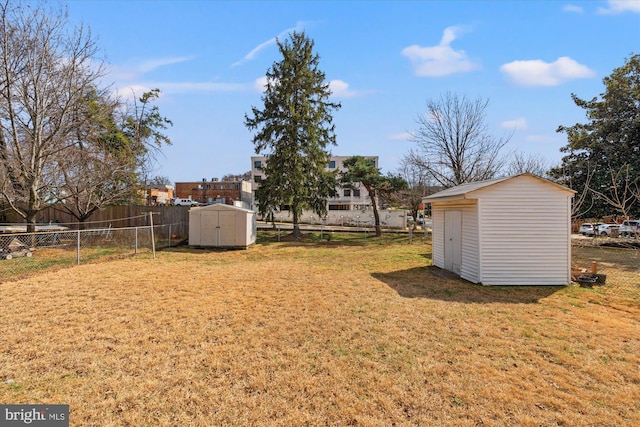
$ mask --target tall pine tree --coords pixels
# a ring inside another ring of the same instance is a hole
[[[264,177],[256,194],[260,213],[264,216],[283,206],[288,206],[293,216],[293,237],[301,237],[299,222],[303,209],[310,209],[319,215],[326,214],[326,201],[336,185],[335,175],[326,170],[330,157],[329,146],[336,145],[332,111],[341,108],[340,104],[329,101],[331,90],[323,72],[318,68],[319,56],[313,52],[314,42],[303,33],[293,32],[287,40],[277,43],[283,59],[274,63],[267,72],[266,89],[262,97],[264,109],[252,108],[251,116],[245,114],[245,124],[250,131],[256,131],[253,140],[256,154],[265,155],[268,159],[263,166]]]

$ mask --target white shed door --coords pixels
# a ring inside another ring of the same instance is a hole
[[[453,272],[459,275],[461,272],[462,250],[462,244],[461,240],[462,234],[462,214],[460,210],[446,210],[445,213],[444,236],[444,265],[446,270]]]
[[[217,242],[217,238],[218,216],[217,212],[204,211],[200,213],[200,229],[201,237],[200,244],[205,245],[215,245]]]
[[[235,246],[235,223],[236,213],[232,212],[220,211],[219,213],[218,228],[219,232],[218,237],[219,238],[217,246],[228,247]]]
[[[215,211],[201,212],[201,225],[200,229],[201,235],[201,244],[206,245],[210,245],[218,247],[230,247],[235,246],[235,212]]]

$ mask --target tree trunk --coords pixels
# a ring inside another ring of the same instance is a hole
[[[26,220],[27,225],[26,230],[29,233],[34,233],[36,230],[36,218],[37,212],[33,212],[29,211]]]
[[[375,231],[375,236],[380,238],[382,234],[381,230],[379,213],[378,211],[376,198],[376,194],[375,190],[366,188],[369,192],[371,198],[374,215]]]
[[[292,233],[293,237],[297,239],[301,239],[302,238],[302,234],[299,225],[298,220],[299,222],[298,215],[298,207],[295,203],[291,205],[291,207],[293,215],[293,229]]]
[[[29,212],[29,213],[27,217],[27,227],[26,229],[27,233],[31,233],[29,236],[28,244],[32,247],[36,246],[36,237],[35,233],[36,229],[36,218],[37,212]]]

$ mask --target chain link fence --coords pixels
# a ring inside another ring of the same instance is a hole
[[[141,253],[151,253],[155,250],[178,245],[185,241],[188,230],[187,223],[169,224],[114,228],[110,226],[97,228],[94,223],[92,228],[78,229],[88,224],[68,224],[42,227],[46,231],[32,232],[6,233],[11,227],[5,227],[5,233],[0,235],[0,282],[22,278],[46,270]],[[640,300],[640,237],[598,237],[573,237],[572,242],[572,256],[573,278],[576,283],[596,289],[600,292],[611,293]],[[431,243],[431,232],[412,228],[405,233],[409,243]]]
[[[0,234],[0,282],[20,279],[47,270],[142,253],[155,253],[156,250],[177,245],[184,241],[186,224],[167,224],[117,228],[109,227],[70,230],[69,227],[61,225],[47,226],[48,231],[9,233]]]
[[[597,237],[582,237],[572,239],[572,262],[574,279],[583,286],[591,286],[598,287],[601,292],[608,292],[640,300],[640,240],[637,236],[627,237]],[[593,281],[588,281],[590,276]]]

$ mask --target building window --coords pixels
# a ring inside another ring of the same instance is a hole
[[[205,189],[209,190],[210,188],[211,190],[211,185],[210,184],[206,184]]]
[[[262,162],[260,160],[256,160],[255,162],[254,160],[254,168],[257,169],[261,169],[262,167]]]
[[[255,175],[254,177],[254,181],[257,183],[261,182],[262,180],[262,176],[258,175]]]
[[[351,195],[351,189],[344,189],[344,197],[350,197]]]
[[[225,185],[223,184],[220,185],[220,190],[225,190]]]
[[[349,205],[333,204],[329,204],[328,210],[350,210],[350,209]]]
[[[214,190],[217,190],[218,189],[218,185],[216,184],[214,184]]]
[[[333,160],[332,159],[329,163],[329,168],[331,169],[335,169],[336,167],[336,162]]]
[[[337,193],[335,190],[330,190],[329,192],[329,196],[332,197],[336,197]]]
[[[354,189],[353,195],[355,196],[353,197],[361,197],[361,194],[360,189]]]

